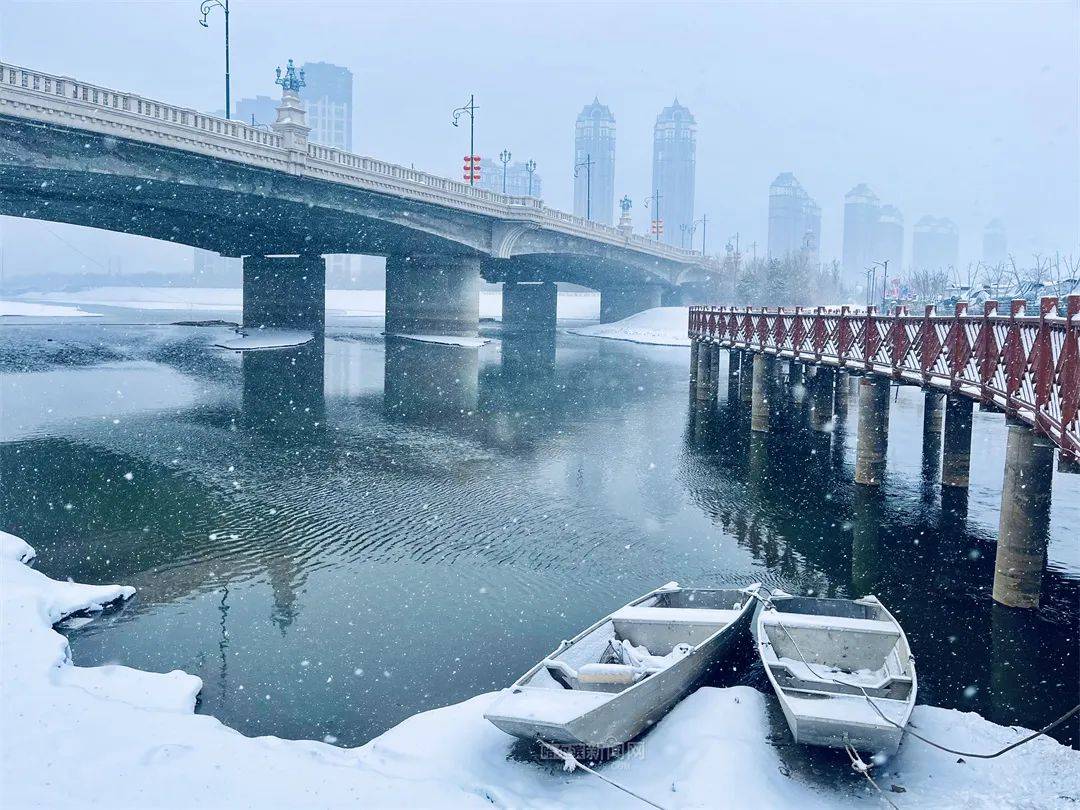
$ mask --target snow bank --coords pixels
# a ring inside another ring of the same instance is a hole
[[[314,334],[310,331],[267,328],[253,330],[249,332],[242,332],[236,337],[220,341],[214,345],[223,348],[238,351],[251,351],[284,348],[299,346],[311,342],[314,338]]]
[[[86,312],[76,307],[43,304],[25,301],[0,300],[0,317],[100,317],[99,313]]]
[[[297,807],[595,807],[640,809],[641,803],[584,772],[564,773],[551,763],[509,757],[514,741],[481,718],[494,694],[413,716],[360,749],[339,749],[324,743],[245,737],[210,717],[192,714],[200,680],[184,673],[153,674],[118,666],[84,668],[73,666],[65,639],[51,628],[65,616],[132,596],[132,588],[56,582],[26,566],[34,551],[18,538],[0,532],[0,676],[0,737],[5,743],[0,765],[0,790],[6,807],[214,807],[258,808]],[[830,777],[812,773],[806,752],[769,743],[769,734],[786,743],[786,733],[767,709],[772,698],[745,687],[700,690],[678,705],[630,754],[600,767],[606,776],[667,808],[733,806],[821,808],[880,806],[880,797],[836,755],[815,760]],[[1080,798],[1080,753],[1041,738],[995,761],[958,760],[908,739],[895,759],[874,770],[883,789],[903,788],[890,796],[902,808],[1073,807]],[[919,706],[912,718],[924,734],[952,746],[989,751],[1020,737],[1021,730],[998,727],[971,714]]]
[[[393,337],[421,342],[460,346],[471,348],[477,348],[490,342],[490,339],[481,337],[447,336],[448,335],[394,335]]]
[[[653,345],[678,346],[690,346],[690,341],[687,336],[688,320],[688,307],[659,307],[640,312],[622,320],[612,323],[569,329],[572,334],[620,340]]]

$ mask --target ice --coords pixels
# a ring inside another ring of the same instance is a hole
[[[241,331],[237,337],[220,341],[216,345],[222,348],[238,351],[252,351],[293,347],[303,345],[310,342],[314,339],[314,333],[310,331],[272,328],[266,328],[247,331]]]
[[[470,348],[477,348],[490,342],[488,338],[478,337],[452,336],[446,335],[408,335],[395,335],[395,337],[421,342],[460,346]]]
[[[99,313],[85,312],[77,307],[41,304],[33,302],[5,300],[0,299],[0,317],[100,317]]]
[[[637,313],[617,322],[569,329],[572,334],[612,339],[652,345],[677,346],[690,346],[690,340],[687,336],[688,322],[688,307],[658,307]]]

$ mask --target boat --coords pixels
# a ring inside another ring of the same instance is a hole
[[[494,699],[484,716],[498,728],[519,738],[607,750],[624,745],[659,721],[675,704],[702,683],[748,631],[758,602],[753,596],[758,587],[709,589],[681,587],[671,582],[625,605],[559,646]]]
[[[915,703],[917,687],[915,663],[903,628],[874,595],[852,600],[803,597],[773,593],[756,616],[753,632],[759,655],[796,743],[830,747],[851,747],[857,751],[888,754],[896,753]]]

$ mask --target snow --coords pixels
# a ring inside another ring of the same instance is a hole
[[[0,317],[100,317],[98,313],[85,312],[77,307],[67,306],[50,305],[24,301],[0,300]]]
[[[248,331],[240,331],[237,337],[224,340],[214,344],[222,348],[238,351],[250,351],[292,347],[298,346],[311,342],[314,338],[313,332],[309,331],[272,328],[266,328]]]
[[[434,343],[446,345],[452,345],[473,348],[477,348],[490,342],[488,338],[478,337],[450,336],[445,335],[394,335],[394,337],[428,343]]]
[[[74,666],[65,638],[51,628],[66,616],[132,597],[133,589],[117,585],[93,586],[53,580],[25,565],[34,551],[19,538],[0,532],[0,737],[5,743],[0,763],[0,788],[5,807],[208,807],[264,808],[354,806],[389,807],[578,807],[641,808],[640,802],[584,772],[563,773],[551,763],[509,756],[515,741],[482,718],[497,695],[489,694],[414,716],[359,749],[341,749],[321,742],[245,737],[211,717],[192,713],[201,680],[181,672],[147,673],[118,665],[90,668]],[[747,687],[700,689],[681,703],[625,756],[598,767],[607,777],[667,808],[715,807],[720,796],[728,803],[808,808],[881,806],[880,796],[840,758],[815,758],[814,769],[836,774],[832,781],[812,772],[807,763],[812,752],[770,742],[770,734],[785,743],[789,738],[767,696]],[[874,768],[874,776],[886,791],[896,784],[906,792],[889,794],[903,808],[1075,807],[1080,797],[1080,753],[1042,737],[994,761],[965,760],[907,739],[896,757]],[[920,706],[912,717],[922,735],[967,750],[991,751],[1020,738],[1024,731],[994,725],[973,714]]]
[[[626,341],[645,344],[671,346],[690,346],[690,340],[687,336],[688,324],[688,307],[659,307],[643,311],[616,322],[569,329],[572,334]]]

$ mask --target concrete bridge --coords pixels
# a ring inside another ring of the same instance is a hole
[[[412,169],[311,143],[298,91],[285,87],[276,122],[269,129],[207,116],[198,111],[0,62],[0,214],[76,224],[181,243],[244,259],[244,323],[248,326],[322,327],[326,253],[376,254],[387,258],[387,333],[476,334],[479,281],[504,282],[504,327],[520,331],[551,331],[555,322],[556,282],[572,282],[600,291],[602,320],[615,320],[663,302],[692,298],[719,265],[698,254],[551,209],[535,198],[506,196]]]

